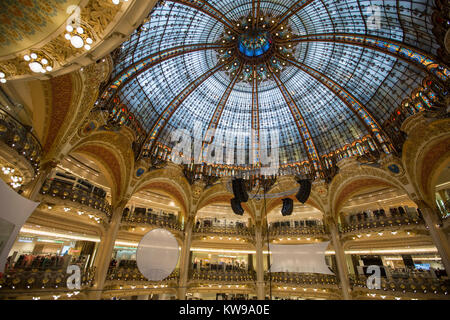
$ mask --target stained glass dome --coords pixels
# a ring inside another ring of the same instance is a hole
[[[319,173],[330,169],[338,156],[391,153],[394,149],[391,136],[383,125],[394,110],[428,75],[447,81],[448,70],[436,62],[434,57],[439,46],[432,34],[431,5],[428,0],[406,1],[400,0],[366,1],[304,0],[300,1],[288,0],[254,1],[246,0],[178,0],[159,2],[147,19],[115,53],[112,79],[102,96],[102,102],[120,122],[132,122],[140,137],[137,157],[171,157],[171,150],[181,138],[173,139],[173,132],[178,129],[200,147],[200,155],[214,146],[215,154],[224,154],[214,163],[200,162],[206,165],[230,169],[258,167],[259,158],[273,143],[272,136],[276,136],[279,165],[310,173]],[[244,160],[232,167],[231,158]],[[269,137],[269,142],[261,142],[262,136]],[[225,145],[224,140],[232,140],[232,145]],[[212,129],[216,130],[212,137],[207,131]]]

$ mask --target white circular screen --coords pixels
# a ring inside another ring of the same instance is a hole
[[[160,281],[168,277],[174,270],[177,264],[179,256],[179,247],[177,241],[171,232],[163,229],[154,229],[147,233],[141,240],[137,249],[137,253],[136,258],[139,271],[150,281]]]

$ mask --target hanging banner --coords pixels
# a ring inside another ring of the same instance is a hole
[[[35,202],[23,197],[12,189],[0,178],[0,272],[4,272],[6,261],[12,247],[21,228],[33,211],[35,210],[39,203]]]
[[[315,244],[297,245],[289,245],[269,244],[269,249],[271,256],[271,263],[270,272],[285,272],[308,273],[334,274],[327,265],[325,259],[325,252],[330,242],[328,241]]]

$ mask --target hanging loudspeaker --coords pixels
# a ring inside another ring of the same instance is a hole
[[[248,195],[245,189],[245,187],[244,180],[240,178],[238,179],[234,179],[232,182],[232,186],[234,197],[240,202],[247,202],[248,200]]]
[[[282,199],[283,203],[283,205],[281,211],[282,215],[284,216],[288,216],[292,214],[293,210],[293,200],[289,198],[284,198],[286,199]]]
[[[231,199],[231,207],[234,213],[238,215],[243,215],[244,211],[242,207],[240,202],[235,198]]]
[[[296,195],[297,200],[302,203],[305,203],[309,197],[311,190],[311,182],[308,180],[299,180],[300,186],[299,190]]]

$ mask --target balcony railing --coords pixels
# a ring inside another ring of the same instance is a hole
[[[49,195],[61,199],[79,203],[100,211],[106,214],[107,217],[111,217],[111,207],[109,203],[105,199],[98,196],[94,194],[78,188],[74,188],[71,186],[54,180],[48,179],[44,184],[40,190],[40,194],[45,195]]]
[[[337,285],[338,281],[335,275],[320,274],[312,273],[301,273],[285,272],[281,272],[271,273],[271,276],[267,271],[265,274],[265,281],[269,282],[271,278],[272,283],[282,283],[300,285],[311,285],[324,286]]]
[[[273,237],[280,236],[321,236],[326,235],[326,229],[323,225],[316,226],[305,226],[291,227],[285,226],[269,227],[269,236],[275,236]]]
[[[4,291],[15,290],[16,292],[25,290],[44,290],[67,289],[67,281],[71,274],[62,269],[58,270],[53,270],[25,269],[19,268],[7,271],[0,280],[0,296]],[[81,287],[92,287],[95,272],[95,268],[90,268],[84,271],[81,271]]]
[[[182,230],[182,226],[180,222],[174,216],[172,217],[162,215],[150,214],[140,215],[123,216],[122,223],[135,224],[142,224],[156,226],[164,228],[169,228],[175,230]]]
[[[42,152],[42,148],[38,140],[31,132],[30,128],[25,126],[10,114],[0,108],[0,140],[15,150],[28,161],[36,173],[39,167],[40,157]]]
[[[194,233],[209,234],[228,235],[251,236],[253,235],[253,231],[249,228],[244,226],[245,227],[239,226],[201,226],[202,225],[194,227]]]
[[[110,267],[108,271],[106,280],[111,281],[116,281],[139,282],[143,282],[156,283],[154,281],[150,281],[139,271],[138,267]],[[158,283],[166,283],[172,281],[177,281],[179,277],[179,270],[175,269],[168,277],[161,281],[157,282]]]
[[[423,219],[417,215],[399,215],[397,216],[391,216],[375,218],[366,220],[356,221],[353,223],[340,225],[341,233],[347,233],[361,230],[382,228],[398,226],[402,226],[422,224],[424,223]]]
[[[450,279],[440,278],[433,278],[426,276],[421,276],[417,274],[414,274],[404,278],[400,277],[391,277],[387,278],[383,277],[381,279],[381,289],[369,289],[367,286],[367,276],[350,276],[350,282],[351,286],[356,289],[363,289],[381,293],[385,292],[412,293],[438,295],[449,295],[450,283]]]
[[[219,270],[193,270],[190,279],[193,281],[219,282],[251,282],[255,281],[256,277],[255,272],[246,270],[233,270],[227,271],[223,270],[217,271]]]

